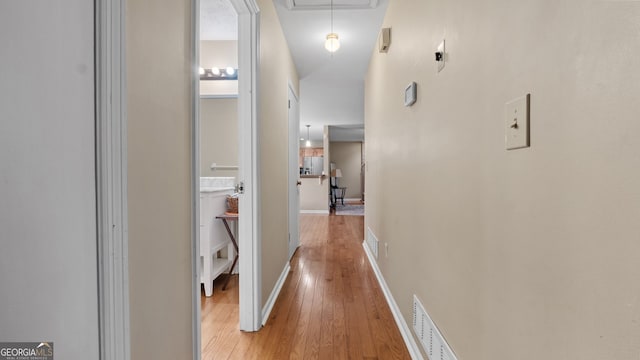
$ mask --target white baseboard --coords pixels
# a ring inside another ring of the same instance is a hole
[[[344,201],[347,202],[347,201],[352,202],[360,201],[363,199],[359,198],[345,198]]]
[[[322,214],[326,215],[330,214],[329,210],[300,210],[300,213],[303,214]]]
[[[278,296],[291,269],[289,261],[287,262],[282,272],[271,293],[262,311],[262,325],[265,325],[272,310]]]
[[[412,334],[410,329],[393,297],[389,288],[375,260],[374,256],[370,251],[365,241],[363,241],[363,247],[380,285],[387,301],[400,332],[404,340],[412,359],[417,360],[424,360],[421,351]]]

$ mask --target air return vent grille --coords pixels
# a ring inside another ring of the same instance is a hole
[[[419,341],[422,345],[430,360],[458,360],[438,329],[429,316],[416,295],[413,296],[413,329]]]
[[[331,6],[331,0],[286,0],[287,7],[291,10],[328,10]],[[333,6],[336,10],[345,9],[353,10],[360,9],[373,9],[377,8],[379,4],[379,0],[333,0]]]
[[[371,229],[367,227],[367,231],[366,242],[369,248],[377,260],[378,256],[378,240]]]

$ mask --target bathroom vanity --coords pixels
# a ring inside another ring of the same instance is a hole
[[[228,271],[236,254],[233,246],[222,221],[215,218],[227,211],[226,198],[234,193],[234,178],[209,178],[201,177],[200,182],[200,280],[205,288],[205,296],[211,296],[213,293],[213,280],[223,273]]]

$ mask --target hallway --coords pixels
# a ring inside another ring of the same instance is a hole
[[[364,216],[333,216],[301,215],[301,245],[291,261],[292,270],[273,309],[268,322],[259,333],[243,333],[238,330],[237,279],[233,278],[227,291],[223,292],[220,288],[222,282],[217,280],[213,298],[202,297],[202,359],[410,359],[409,355],[362,247]]]

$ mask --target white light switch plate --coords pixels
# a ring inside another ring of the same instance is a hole
[[[505,141],[506,149],[509,150],[530,147],[530,123],[529,119],[530,107],[530,93],[524,96],[511,101],[506,104],[505,123]]]

